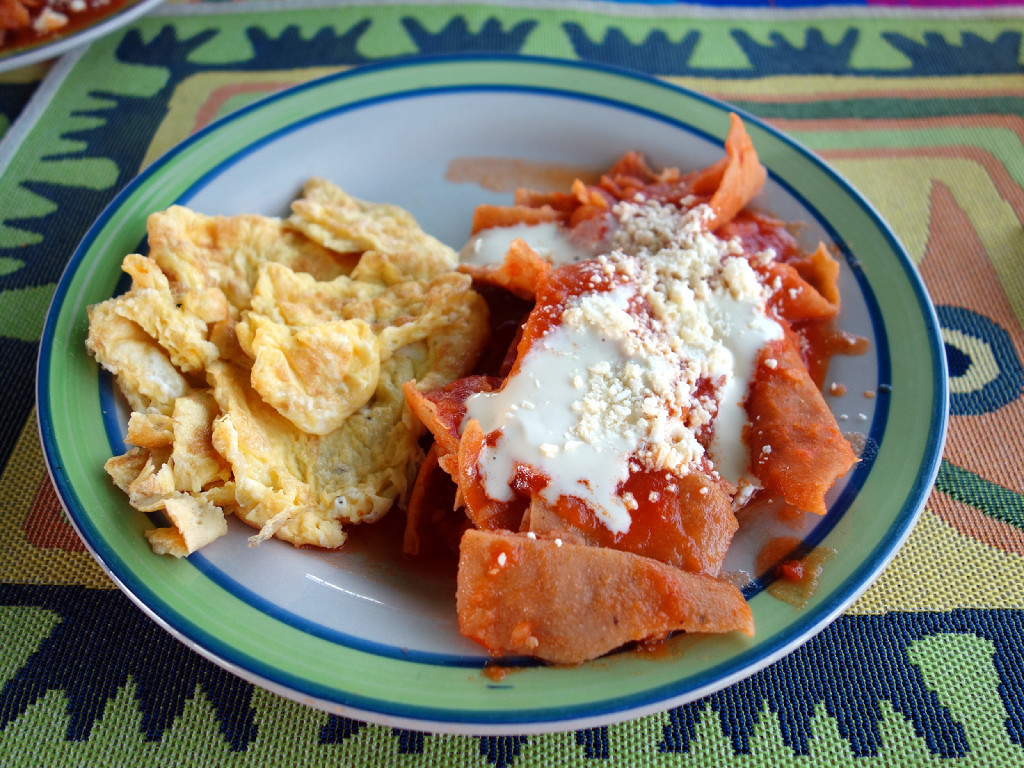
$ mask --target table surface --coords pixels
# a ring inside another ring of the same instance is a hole
[[[167,5],[60,60],[0,74],[0,381],[4,413],[0,434],[0,759],[3,765],[728,765],[1024,765],[1024,397],[1024,50],[1024,12],[1003,3],[868,3],[746,2],[741,9],[695,4],[586,2],[382,5],[298,1]],[[691,704],[612,726],[532,736],[455,736],[413,732],[322,713],[255,687],[201,658],[159,628],[116,589],[78,540],[48,479],[37,432],[33,386],[39,339],[50,299],[70,253],[103,206],[151,160],[213,119],[273,90],[363,63],[411,55],[493,50],[600,62],[634,68],[735,104],[793,136],[842,173],[877,208],[903,242],[936,305],[948,362],[951,414],[947,444],[934,489],[906,544],[875,584],[813,642],[743,682]],[[306,41],[329,27],[331,45],[274,46],[295,28]],[[486,21],[508,33],[484,38]],[[196,56],[202,41],[219,42]]]

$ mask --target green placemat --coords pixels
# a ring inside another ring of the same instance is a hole
[[[1024,209],[1024,76],[1021,16],[875,14],[839,9],[785,15],[602,5],[548,6],[286,5],[169,7],[58,63],[0,145],[0,361],[6,418],[0,426],[0,763],[19,765],[750,765],[1024,765],[1024,566],[1024,483],[1021,473]],[[543,55],[632,67],[724,99],[763,117],[822,155],[868,197],[894,228],[923,275],[943,327],[952,392],[950,437],[934,494],[904,549],[877,583],[843,617],[801,649],[763,671],[702,701],[615,726],[528,737],[439,736],[374,726],[312,710],[245,683],[181,646],[114,589],[63,519],[42,460],[33,408],[34,361],[48,300],[74,246],[108,200],[144,166],[190,133],[263,94],[340,69],[402,56],[483,51]]]

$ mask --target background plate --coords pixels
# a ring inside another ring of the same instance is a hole
[[[744,120],[771,178],[756,203],[785,218],[805,221],[808,245],[821,238],[834,244],[843,258],[841,327],[872,341],[867,355],[835,359],[828,377],[847,386],[847,396],[829,399],[842,423],[867,441],[862,461],[832,492],[827,517],[807,519],[798,533],[810,544],[834,551],[816,592],[800,611],[762,591],[759,581],[749,589],[757,636],[676,637],[655,654],[624,652],[573,668],[518,667],[498,681],[483,674],[485,655],[456,632],[452,574],[418,569],[381,546],[357,546],[339,553],[302,552],[275,540],[250,550],[242,526],[185,561],[155,557],[142,535],[150,521],[130,508],[102,471],[103,461],[120,450],[124,418],[107,378],[85,351],[86,307],[118,291],[121,257],[142,247],[147,213],[179,202],[209,214],[255,212],[282,216],[308,176],[326,176],[357,197],[407,207],[426,230],[457,248],[467,239],[472,208],[483,202],[508,203],[511,195],[448,179],[453,160],[503,158],[602,170],[629,148],[643,151],[654,165],[703,166],[721,156],[729,109],[720,103],[640,75],[561,61],[487,56],[427,59],[362,68],[294,88],[240,111],[194,136],[153,164],[117,197],[86,235],[58,286],[40,347],[37,393],[43,447],[58,494],[85,543],[118,585],[154,619],[203,655],[250,680],[299,701],[364,720],[424,730],[495,734],[560,730],[607,723],[675,706],[730,684],[792,650],[830,622],[871,582],[904,540],[931,488],[944,440],[947,402],[945,360],[934,313],[912,264],[876,213],[847,184],[808,152],[750,116]],[[727,569],[748,570],[771,526],[744,528],[730,552]]]

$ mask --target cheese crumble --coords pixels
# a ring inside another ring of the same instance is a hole
[[[629,476],[631,464],[681,475],[702,467],[712,469],[734,485],[751,485],[748,454],[741,438],[746,416],[742,405],[759,350],[770,340],[782,337],[782,328],[765,313],[769,290],[761,283],[736,240],[724,240],[705,230],[712,211],[704,204],[686,211],[651,200],[618,203],[613,209],[615,223],[603,254],[591,260],[593,289],[569,297],[557,322],[532,344],[500,391],[479,393],[468,398],[466,420],[478,420],[484,433],[500,432],[484,446],[479,462],[486,492],[493,500],[509,501],[514,495],[510,485],[519,465],[529,465],[549,479],[539,495],[552,506],[562,496],[580,497],[612,532],[625,533],[637,500],[619,489]]]

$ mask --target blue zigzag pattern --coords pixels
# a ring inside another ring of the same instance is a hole
[[[844,616],[795,652],[749,678],[704,699],[672,710],[660,744],[651,746],[667,753],[687,753],[700,718],[715,712],[736,754],[746,754],[761,718],[767,710],[777,714],[783,742],[798,755],[809,755],[815,706],[822,703],[856,756],[877,755],[883,745],[881,728],[883,700],[902,713],[934,754],[946,758],[963,757],[970,748],[963,727],[937,698],[907,650],[921,639],[943,633],[974,634],[993,644],[993,666],[1000,680],[999,693],[1006,711],[1004,726],[1012,743],[1024,743],[1024,611],[960,610],[946,613],[895,613],[878,616]],[[200,657],[154,623],[117,591],[68,586],[14,585],[0,585],[0,605],[43,608],[61,617],[50,634],[0,691],[0,729],[6,727],[51,690],[65,691],[69,704],[68,741],[86,740],[109,700],[131,679],[135,684],[146,739],[158,742],[199,686],[210,701],[225,739],[234,751],[245,751],[259,731],[251,703],[252,686]],[[512,765],[524,742],[522,737],[481,737],[480,753],[496,766]],[[318,732],[322,744],[341,743],[365,727],[363,723],[332,714]],[[611,750],[606,727],[577,731],[576,739],[586,757],[607,760]],[[420,732],[395,729],[398,753],[421,754],[426,736]]]

